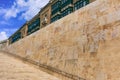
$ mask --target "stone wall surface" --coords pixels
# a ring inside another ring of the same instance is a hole
[[[4,49],[7,45],[8,47],[8,40],[3,40],[5,41],[0,41],[0,50]]]
[[[87,80],[120,80],[120,0],[98,0],[96,1],[77,11],[76,11],[69,15],[55,22],[25,38],[20,40],[19,41],[8,46],[6,49],[9,52],[20,56],[27,59],[32,60],[41,64],[47,65],[60,70],[66,72],[70,74],[76,75],[83,78]]]

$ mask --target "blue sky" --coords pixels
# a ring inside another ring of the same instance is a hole
[[[6,39],[10,36],[25,23],[25,22],[30,20],[35,15],[39,12],[41,8],[49,2],[49,0],[0,0],[0,41]]]

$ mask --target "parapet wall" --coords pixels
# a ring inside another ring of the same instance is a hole
[[[57,69],[67,73],[81,77],[84,79],[89,80],[120,80],[120,0],[98,0],[96,1],[77,11],[76,11],[69,15],[55,22],[25,38],[8,46],[5,50],[9,52],[17,55],[27,59],[32,60],[40,64],[43,64]]]

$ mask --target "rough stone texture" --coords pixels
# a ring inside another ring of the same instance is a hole
[[[3,40],[5,41],[0,41],[0,50],[4,49],[7,45],[8,47],[8,40]]]
[[[53,23],[31,35],[11,45],[6,48],[9,52],[16,54],[20,56],[40,63],[41,64],[47,65],[58,69],[71,74],[76,75],[83,78],[87,80],[120,80],[120,28],[120,0],[98,0],[77,11]]]

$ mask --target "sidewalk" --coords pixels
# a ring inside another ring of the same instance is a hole
[[[41,71],[41,70],[34,67],[30,65],[26,64],[18,59],[16,59],[7,55],[8,54],[4,54],[3,52],[0,52],[0,80],[61,80],[45,72]]]

